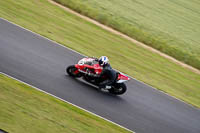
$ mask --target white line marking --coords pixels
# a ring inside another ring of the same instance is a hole
[[[38,88],[23,81],[18,79],[3,72],[0,72],[0,74],[4,75],[15,80],[27,85],[37,90],[46,94],[54,97],[58,99],[71,105],[78,108],[91,114],[107,121],[122,128],[128,130],[126,131],[135,132],[131,130],[116,123],[101,116],[87,110],[81,107],[70,102],[56,96],[43,90]]]
[[[33,34],[45,39],[49,40],[49,41],[54,43],[60,46],[70,50],[82,56],[87,57],[87,56],[80,53],[70,48],[58,43],[55,41],[49,39],[49,38],[42,36],[39,34],[34,32],[19,25],[9,21],[5,19],[0,17],[0,19],[1,19],[20,28],[25,29],[23,30],[28,31],[32,33],[33,33]],[[161,90],[157,89],[154,87],[148,84],[144,83],[144,82],[132,77],[132,76],[127,75],[129,76],[129,77],[139,82],[152,88],[171,97],[173,97],[173,98],[186,104],[193,108],[198,109],[200,109],[196,107],[191,104],[188,103],[182,100],[177,98],[174,96],[170,95],[167,93]]]

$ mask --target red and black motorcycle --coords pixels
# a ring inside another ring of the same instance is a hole
[[[95,58],[89,58],[87,57],[82,59],[77,63],[79,64],[72,65],[67,67],[66,72],[71,76],[77,78],[83,77],[84,80],[97,86],[99,85],[99,83],[107,79],[105,78],[107,77],[101,77],[99,76],[102,71],[102,67],[99,64],[97,59]],[[108,89],[109,92],[116,95],[120,95],[126,92],[127,88],[124,82],[129,80],[131,79],[127,76],[119,72],[117,72],[117,76],[115,82],[110,86],[108,87],[111,89]]]

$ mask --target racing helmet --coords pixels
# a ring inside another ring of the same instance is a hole
[[[108,57],[104,56],[101,56],[99,59],[99,64],[100,66],[104,66],[108,64],[109,60],[108,61]]]

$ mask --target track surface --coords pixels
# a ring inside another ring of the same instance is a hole
[[[127,83],[128,89],[127,93],[121,96],[114,96],[104,92],[99,91],[95,88],[79,80],[73,79],[65,74],[65,70],[66,66],[73,64],[83,57],[82,56],[40,36],[32,33],[5,21],[0,18],[0,71],[12,76],[59,97],[70,102],[119,124],[138,133],[200,133],[200,110],[190,106],[184,103],[133,79]]]

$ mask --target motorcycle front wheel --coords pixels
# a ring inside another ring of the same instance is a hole
[[[123,83],[118,83],[116,84],[112,87],[112,88],[108,90],[109,92],[116,95],[120,95],[125,93],[127,89],[126,85]]]
[[[70,65],[72,66],[68,66],[66,69],[66,73],[67,72],[69,76],[76,77],[81,77],[82,76],[80,72],[76,73],[77,69],[74,65]]]

